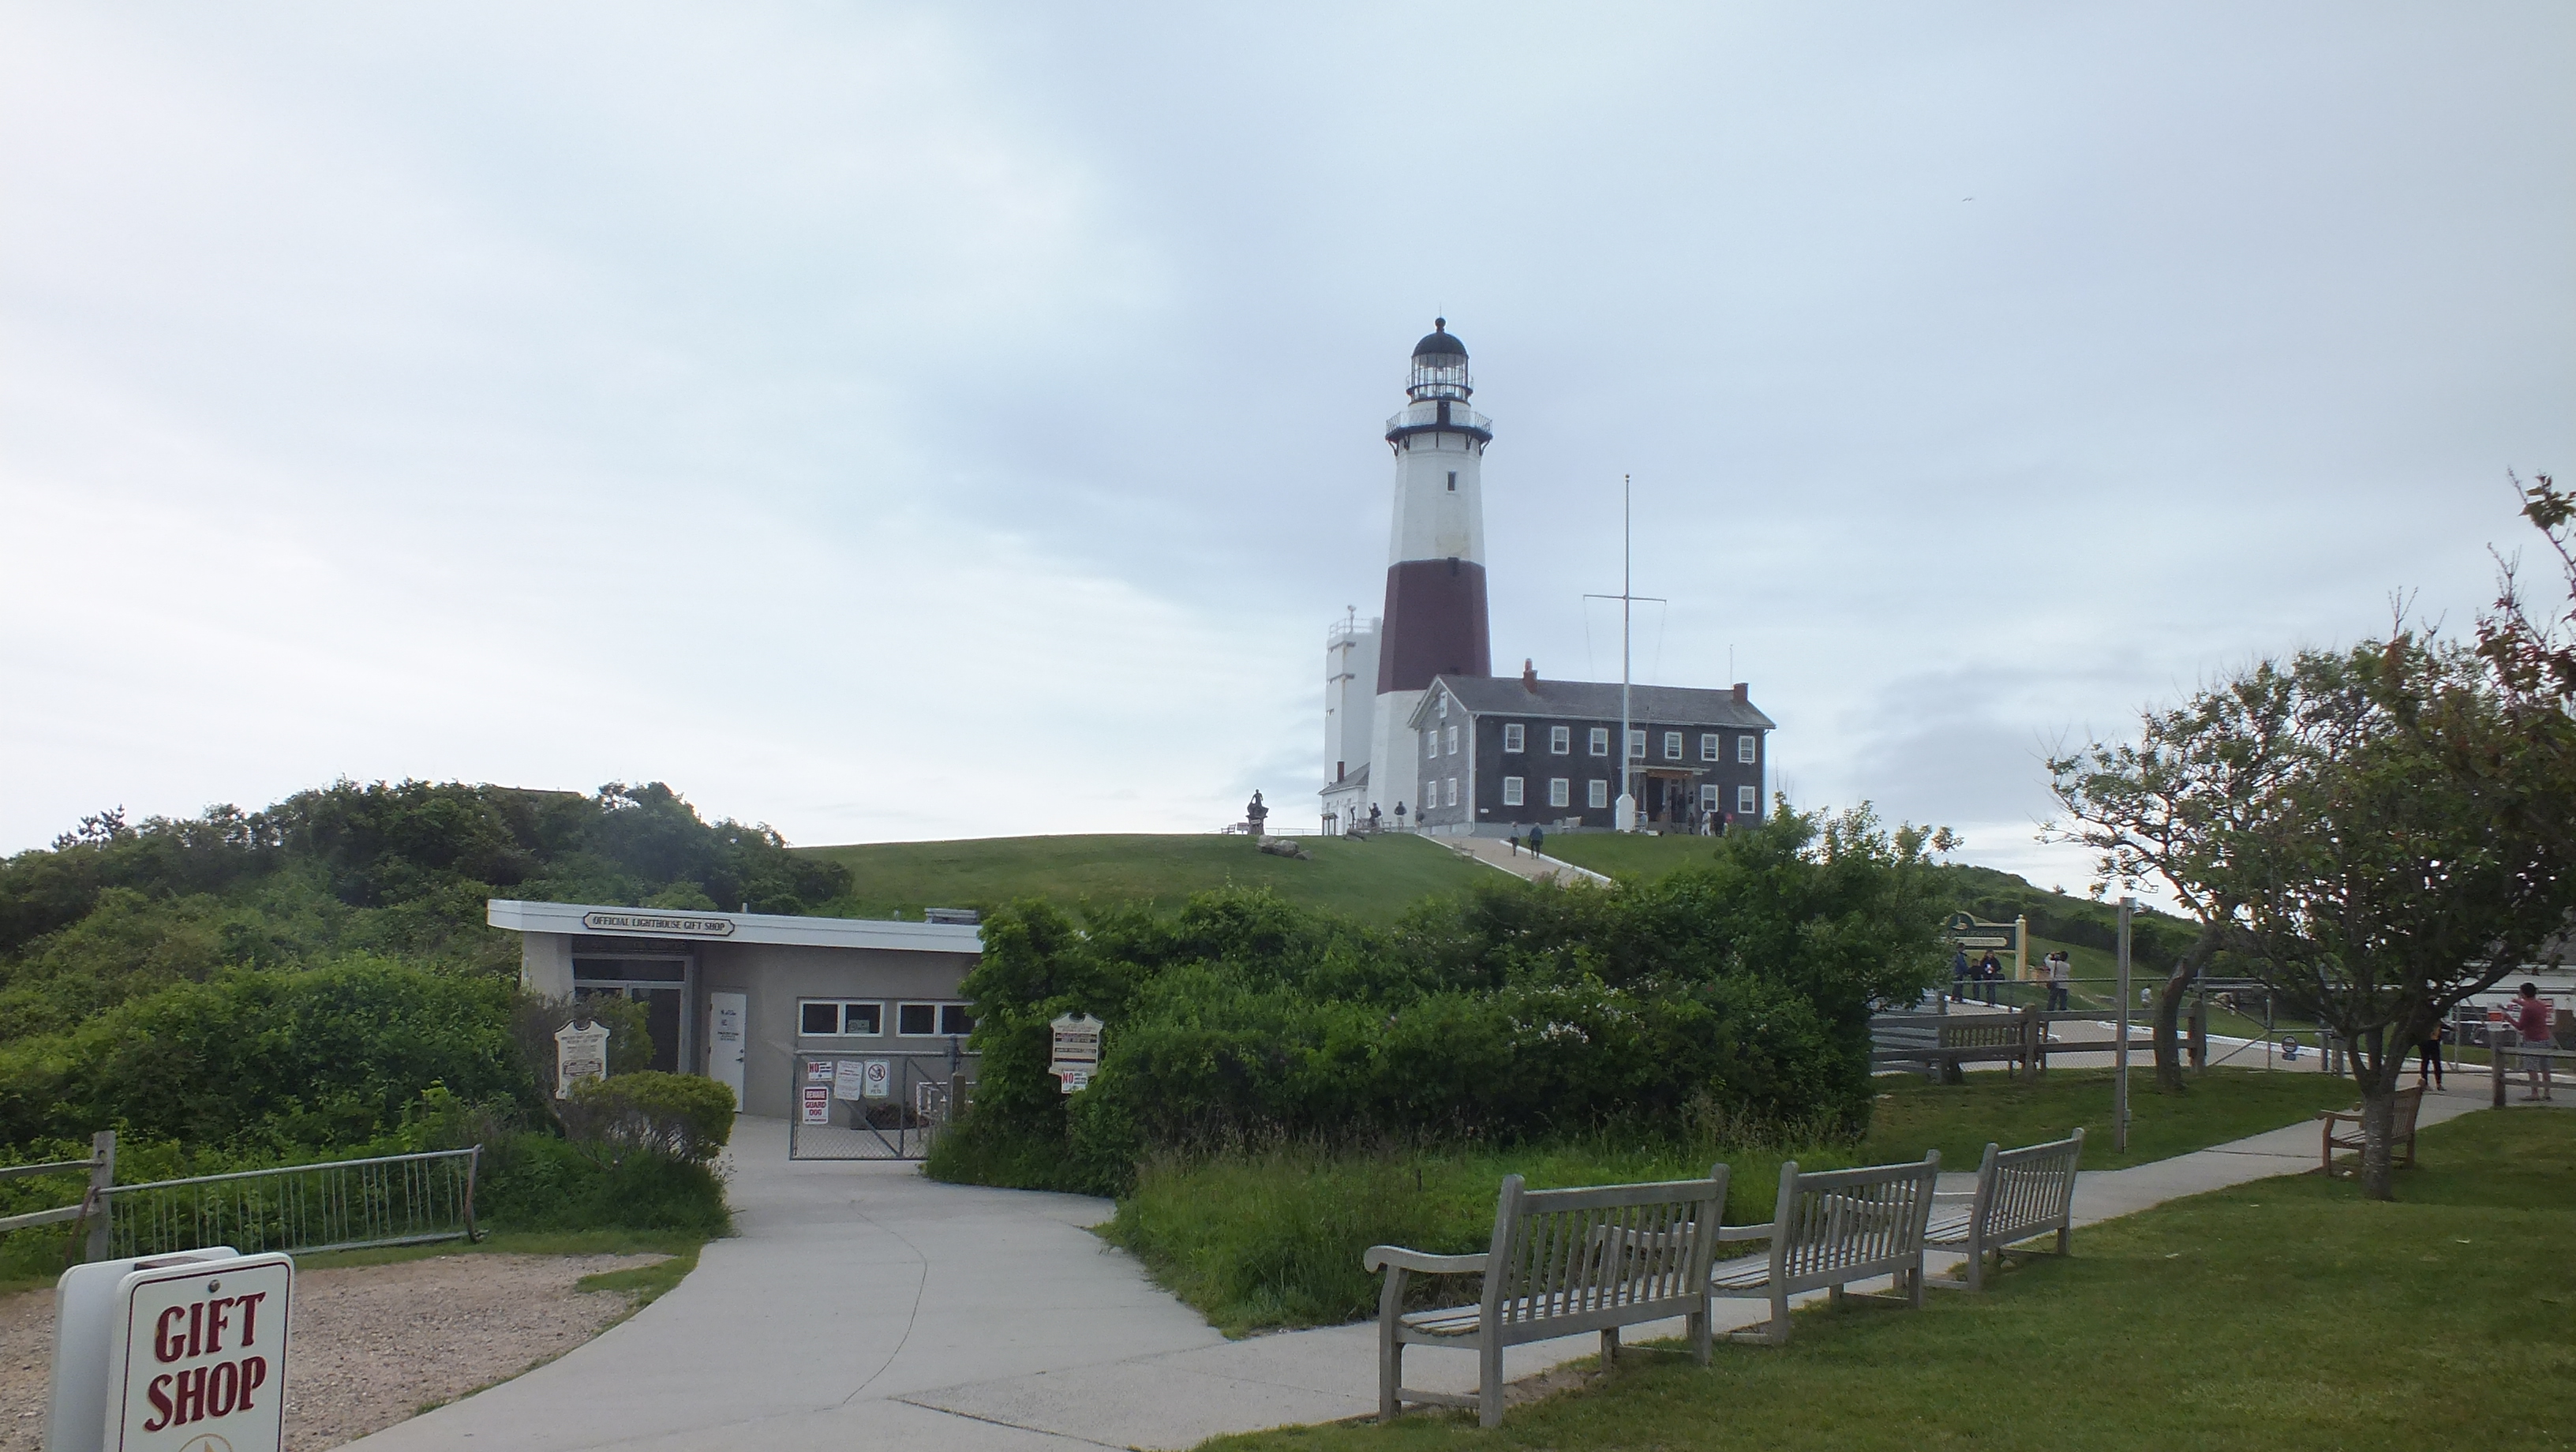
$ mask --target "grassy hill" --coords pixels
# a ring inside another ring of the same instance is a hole
[[[1300,861],[1261,854],[1248,837],[1208,835],[1102,834],[810,847],[798,851],[848,868],[850,892],[833,906],[865,916],[902,915],[917,918],[926,906],[989,907],[1022,896],[1042,897],[1068,907],[1083,901],[1144,900],[1167,912],[1193,893],[1228,885],[1268,887],[1301,906],[1324,908],[1366,922],[1389,923],[1422,897],[1459,891],[1494,872],[1421,838],[1391,835],[1360,841],[1338,838],[1299,838],[1314,860]]]

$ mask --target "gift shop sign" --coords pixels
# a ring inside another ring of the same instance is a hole
[[[283,1254],[265,1254],[158,1269],[139,1269],[124,1277],[117,1294],[121,1341],[110,1348],[105,1448],[115,1452],[276,1452],[282,1445],[282,1417],[293,1263]]]

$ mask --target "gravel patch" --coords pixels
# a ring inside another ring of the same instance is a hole
[[[376,1266],[298,1271],[287,1384],[286,1443],[291,1452],[322,1452],[548,1361],[594,1336],[626,1311],[631,1298],[618,1292],[576,1292],[574,1283],[584,1276],[656,1263],[663,1255],[548,1256],[461,1254]],[[0,1452],[40,1452],[53,1341],[53,1292],[41,1290],[0,1298]]]

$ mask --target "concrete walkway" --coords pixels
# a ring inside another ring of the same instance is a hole
[[[1478,837],[1436,837],[1431,839],[1461,855],[1531,881],[1561,886],[1580,882],[1607,886],[1613,881],[1608,876],[1555,858],[1538,856],[1524,847],[1516,850],[1508,840]]]
[[[935,1449],[1186,1448],[1214,1434],[1369,1415],[1374,1411],[1376,1332],[1370,1323],[1225,1341],[1187,1307],[1150,1285],[1134,1261],[1084,1230],[1111,1212],[1104,1200],[944,1185],[921,1178],[913,1165],[788,1163],[779,1121],[740,1120],[732,1188],[741,1234],[707,1247],[699,1269],[653,1306],[583,1347],[524,1376],[352,1444],[369,1452],[458,1447],[556,1452],[605,1447],[673,1452],[752,1446]],[[2090,1225],[2171,1199],[2316,1167],[2319,1131],[2311,1121],[2166,1161],[2078,1177],[2077,1223]],[[1473,1388],[1474,1357],[1418,1348],[1407,1360],[1409,1384],[1463,1392]],[[1517,1380],[1596,1353],[1590,1335],[1511,1350],[1505,1372]],[[2486,1106],[2484,1075],[2424,1101],[2420,1122],[2429,1125]],[[1754,1323],[1767,1313],[1758,1303],[1718,1302],[1720,1329]],[[1638,1330],[1632,1341],[1681,1333],[1679,1321]],[[1974,1182],[1970,1173],[1944,1177],[1945,1190]]]

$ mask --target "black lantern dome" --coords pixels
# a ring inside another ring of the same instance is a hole
[[[1407,392],[1414,401],[1441,399],[1464,400],[1472,395],[1467,351],[1457,337],[1446,332],[1446,318],[1436,318],[1434,331],[1421,339],[1413,351],[1411,377]]]

